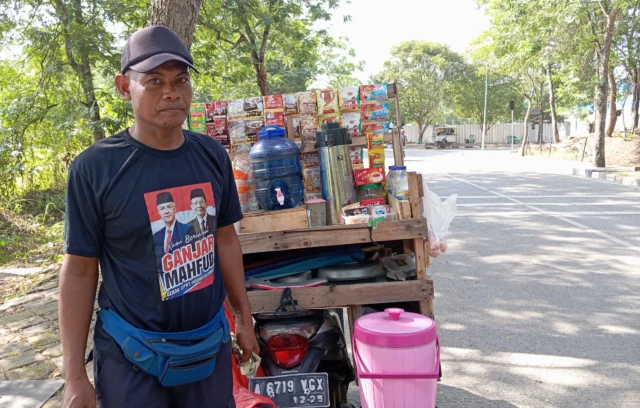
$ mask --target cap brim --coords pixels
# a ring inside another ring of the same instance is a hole
[[[160,53],[152,56],[129,67],[129,69],[139,72],[143,73],[148,72],[169,61],[178,61],[184,63],[196,72],[198,72],[196,68],[188,61],[184,58],[178,55],[169,53]]]

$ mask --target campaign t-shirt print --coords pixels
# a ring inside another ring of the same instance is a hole
[[[144,196],[150,221],[156,257],[162,301],[175,298],[204,288],[214,283],[215,248],[216,208],[212,189],[210,183],[203,183],[145,193]]]

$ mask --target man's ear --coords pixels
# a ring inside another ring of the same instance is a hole
[[[122,98],[129,101],[131,100],[130,83],[130,79],[124,74],[118,74],[115,78],[115,83],[118,90]]]

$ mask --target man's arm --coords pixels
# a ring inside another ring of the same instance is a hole
[[[59,295],[59,321],[63,352],[63,374],[66,381],[64,407],[95,407],[95,393],[88,379],[85,368],[85,353],[96,292],[98,276],[98,259],[66,254],[60,274]]]
[[[228,225],[217,230],[217,236],[216,243],[218,247],[218,255],[228,300],[232,310],[236,318],[236,333],[239,345],[243,352],[242,362],[247,361],[251,356],[251,352],[259,353],[259,346],[253,328],[253,322],[246,290],[245,283],[242,253],[241,245],[233,225]]]

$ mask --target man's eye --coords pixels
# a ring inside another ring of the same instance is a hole
[[[182,77],[184,78],[179,78],[178,81],[180,83],[187,83],[191,81],[189,80],[191,79],[187,78]]]
[[[149,84],[156,85],[161,83],[162,82],[158,79],[157,78],[153,78],[148,81]]]

